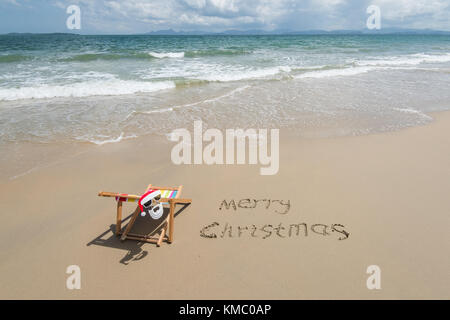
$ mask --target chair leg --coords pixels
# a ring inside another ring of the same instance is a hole
[[[121,230],[122,216],[122,201],[118,201],[117,204],[117,208],[116,225],[116,236],[119,236]]]
[[[159,248],[165,236],[168,225],[167,220],[164,226],[161,231],[160,235],[157,242],[157,245]]]
[[[140,212],[139,207],[137,207],[132,216],[129,223],[128,224],[126,228],[121,237],[121,241],[123,241],[126,239],[127,235],[131,229],[135,222]]]
[[[170,199],[170,204],[169,221],[169,237],[168,242],[171,243],[173,242],[174,224],[174,209],[175,205],[172,199]]]

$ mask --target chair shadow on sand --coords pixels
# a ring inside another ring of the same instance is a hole
[[[143,241],[129,240],[121,241],[119,237],[115,235],[116,224],[111,224],[108,230],[105,231],[89,242],[87,246],[95,245],[112,248],[126,250],[127,252],[125,256],[118,261],[127,266],[130,262],[142,260],[148,255],[148,251],[142,248],[144,244],[153,245]],[[137,233],[150,236],[161,232],[161,231],[169,214],[170,208],[164,208],[163,216],[156,221],[148,216],[143,217],[139,215],[131,230],[132,233]],[[178,211],[174,212],[174,217],[178,216],[183,211],[191,204],[182,204]],[[125,219],[122,220],[122,232],[126,227],[125,222],[129,221],[135,211],[128,215]],[[139,211],[139,208],[134,209]]]

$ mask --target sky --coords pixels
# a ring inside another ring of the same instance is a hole
[[[369,15],[366,11],[371,4],[380,7],[382,28],[398,28],[429,29],[450,31],[450,0],[126,0],[122,1],[104,0],[0,0],[0,33],[19,32],[74,32],[84,34],[131,34],[170,29],[178,31],[199,31],[218,32],[228,30],[264,30],[268,31],[279,30],[301,31],[308,30],[363,30]],[[81,30],[69,30],[66,26],[66,20],[70,15],[66,11],[71,4],[79,6],[81,13]]]

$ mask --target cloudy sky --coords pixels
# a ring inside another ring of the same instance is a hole
[[[450,30],[450,0],[126,0],[122,1],[102,0],[0,0],[0,33],[17,32],[66,32],[67,7],[73,3],[81,8],[81,29],[78,33],[91,34],[118,34],[141,33],[165,29],[173,29],[179,31],[220,31],[232,29],[243,30],[261,29],[266,30],[302,30],[321,29],[325,30],[348,29],[365,29],[367,17],[366,8],[373,3],[381,8],[382,28],[396,27],[403,28]]]

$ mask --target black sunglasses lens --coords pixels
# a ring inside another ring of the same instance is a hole
[[[148,201],[142,205],[145,207],[150,207],[152,204],[152,200],[150,200]]]

